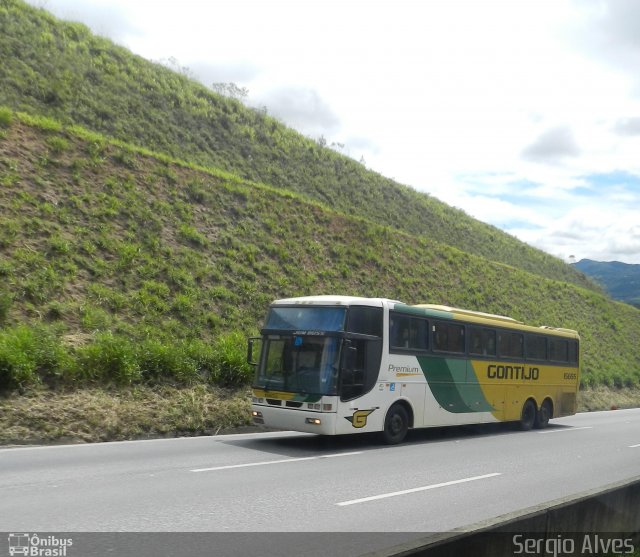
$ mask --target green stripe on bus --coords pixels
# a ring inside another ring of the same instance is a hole
[[[435,398],[442,408],[453,413],[489,412],[494,410],[484,396],[473,370],[467,377],[467,361],[462,359],[454,359],[436,358],[425,356],[418,356],[418,361]]]

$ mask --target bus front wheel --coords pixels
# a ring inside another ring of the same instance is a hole
[[[389,410],[385,419],[383,434],[384,441],[388,444],[397,444],[403,441],[406,436],[408,430],[409,420],[407,412],[403,406],[399,404],[394,404]]]
[[[524,431],[528,431],[532,429],[536,421],[537,412],[535,403],[530,399],[525,402],[523,407],[521,416],[520,425],[520,429]]]

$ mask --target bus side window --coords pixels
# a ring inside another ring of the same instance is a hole
[[[498,347],[500,356],[514,358],[524,358],[524,338],[522,333],[513,333],[502,330],[498,336]]]
[[[433,326],[434,337],[433,346],[434,350],[455,353],[465,353],[465,343],[464,326],[456,323],[436,322]]]
[[[382,308],[377,307],[357,306],[353,306],[349,309],[347,331],[354,333],[381,337],[383,325],[383,313]]]
[[[470,330],[470,344],[469,353],[477,355],[483,355],[482,340],[482,330],[477,328],[472,327]]]
[[[495,356],[496,350],[496,331],[489,329],[483,329],[472,327],[470,330],[470,346],[469,350],[470,354],[486,356]]]
[[[390,321],[390,346],[397,348],[405,348],[409,346],[409,331],[410,321],[408,317],[400,316],[393,316]]]
[[[483,329],[483,354],[485,355],[496,356],[496,330]]]
[[[526,358],[529,359],[538,360],[542,361],[547,359],[547,341],[546,337],[538,335],[526,335]]]
[[[576,364],[578,363],[578,343],[575,341],[570,341],[569,344],[569,363]]]
[[[562,362],[568,362],[568,340],[553,338],[553,337],[549,339],[549,359],[553,361]]]
[[[392,314],[390,319],[389,346],[392,351],[426,351],[428,348],[428,321],[422,318],[418,318],[395,314]]]

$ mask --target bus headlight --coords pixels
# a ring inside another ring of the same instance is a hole
[[[317,418],[306,418],[305,423],[315,425],[321,425],[321,420]]]
[[[262,416],[262,412],[258,411],[252,411],[253,422],[257,424],[264,424],[264,419]]]

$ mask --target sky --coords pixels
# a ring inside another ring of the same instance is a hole
[[[640,263],[640,2],[633,0],[465,0],[28,0],[63,19],[83,22],[92,30],[146,58],[182,68],[204,84],[233,83],[248,90],[244,103],[261,109],[309,137],[320,139],[375,171],[435,197],[564,260],[588,259]]]

